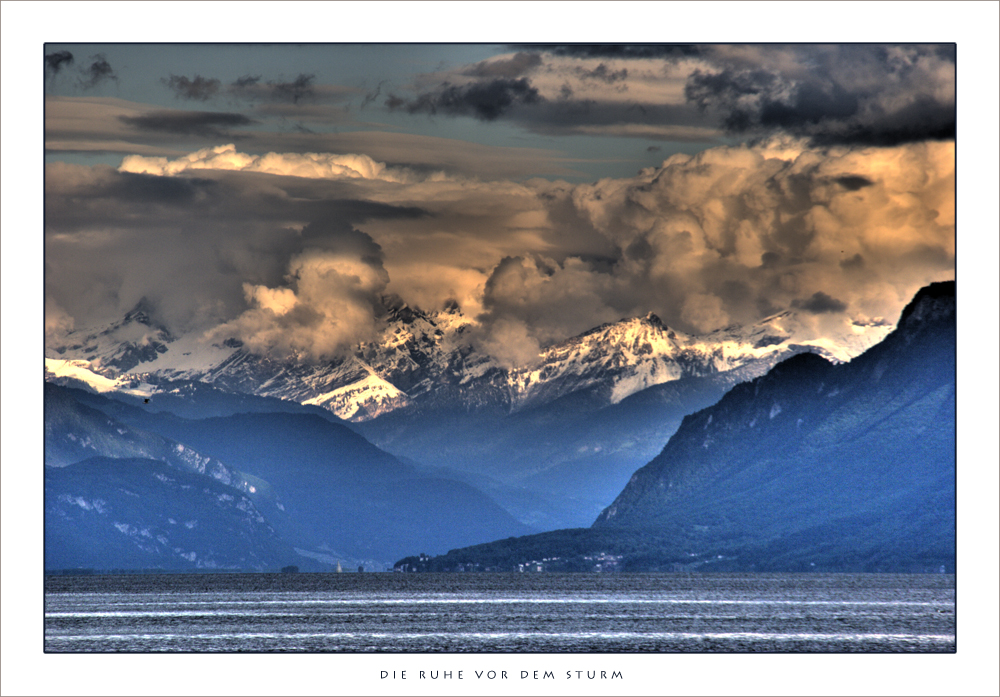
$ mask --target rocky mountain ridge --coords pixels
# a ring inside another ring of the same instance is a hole
[[[533,559],[549,559],[549,570],[594,570],[587,560],[603,555],[617,558],[619,571],[841,571],[954,572],[955,558],[956,310],[954,281],[925,286],[903,311],[897,327],[886,339],[848,363],[837,364],[811,353],[791,356],[757,379],[738,384],[712,405],[689,414],[658,455],[638,469],[589,529],[561,530],[459,550],[426,562],[421,570],[439,571],[470,568],[508,570]]]
[[[192,380],[212,384],[230,391],[273,397],[324,407],[344,419],[361,422],[398,410],[452,408],[512,413],[544,405],[574,393],[590,394],[597,407],[615,404],[644,389],[687,377],[701,377],[738,369],[760,375],[782,358],[803,351],[813,351],[837,360],[847,360],[882,338],[891,327],[881,322],[855,327],[830,341],[796,342],[798,321],[792,312],[784,312],[747,327],[728,327],[703,336],[687,335],[667,327],[653,314],[606,324],[543,349],[533,363],[510,370],[476,348],[472,335],[476,324],[454,307],[429,314],[401,303],[389,308],[384,318],[384,329],[379,340],[360,344],[347,356],[319,363],[283,360],[251,353],[235,340],[205,345],[194,336],[176,337],[150,320],[148,304],[143,301],[120,321],[107,327],[70,333],[65,342],[48,348],[46,354],[52,362],[52,379],[61,379],[57,366],[65,373],[70,366],[54,362],[70,360],[73,366],[119,383],[106,389],[130,389],[145,381],[153,393],[158,380]]]
[[[45,391],[46,568],[276,570],[291,563],[313,570],[331,570],[339,561],[380,569],[413,545],[442,552],[455,546],[529,531],[475,486],[421,470],[379,449],[343,425],[315,413],[261,412],[202,418],[181,418],[168,412],[155,412],[98,394],[47,383]]]

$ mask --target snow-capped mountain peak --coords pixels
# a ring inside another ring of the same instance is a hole
[[[116,380],[127,375],[131,385],[139,380],[177,379],[203,381],[228,390],[281,398],[328,408],[342,418],[361,422],[394,410],[422,404],[473,409],[487,408],[515,411],[542,405],[575,393],[587,394],[595,405],[614,405],[632,394],[666,382],[738,371],[740,380],[759,375],[792,352],[813,351],[838,361],[847,361],[881,339],[892,327],[874,320],[847,323],[841,336],[803,341],[804,323],[793,310],[778,313],[748,326],[732,326],[697,337],[672,329],[653,313],[605,324],[543,349],[531,365],[507,370],[491,357],[476,350],[468,337],[475,323],[454,304],[431,314],[401,302],[388,302],[381,333],[375,340],[358,344],[352,353],[321,363],[285,361],[251,353],[236,342],[209,343],[196,333],[175,337],[149,319],[155,314],[143,302],[111,326],[71,333],[63,345],[49,347],[48,358],[61,360],[48,372],[65,377],[69,371],[87,370],[86,383],[96,390],[123,389]],[[66,359],[84,360],[85,364],[66,363]]]
[[[144,298],[120,320],[107,326],[88,328],[68,332],[60,344],[48,347],[47,354],[53,358],[57,356],[88,361],[91,369],[110,378],[131,371],[141,364],[155,361],[158,356],[167,352],[169,346],[175,339],[166,328],[155,323],[150,319],[151,309],[148,301]]]
[[[148,397],[156,389],[151,385],[146,384],[136,377],[126,375],[113,379],[107,377],[95,371],[93,365],[87,360],[66,360],[45,358],[44,364],[45,376],[47,381],[74,386],[80,385],[88,387],[95,392],[120,392],[137,396]]]

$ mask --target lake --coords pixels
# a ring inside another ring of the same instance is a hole
[[[45,580],[45,652],[359,652],[431,653],[836,652],[952,652],[956,651],[955,576],[943,574],[501,574],[304,573],[298,574],[181,574],[48,576]]]

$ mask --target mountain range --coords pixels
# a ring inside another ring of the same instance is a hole
[[[741,435],[756,447],[733,441],[729,419],[711,415],[751,388],[788,382],[831,395],[853,394],[847,375],[908,332],[902,322],[885,343],[876,342],[892,328],[885,321],[855,326],[835,341],[798,342],[796,314],[780,313],[749,327],[732,327],[695,338],[672,329],[651,314],[607,324],[543,349],[533,364],[509,369],[475,348],[474,324],[455,307],[430,314],[399,304],[388,307],[380,340],[359,345],[349,354],[320,364],[255,355],[233,340],[205,346],[198,336],[176,336],[155,321],[154,308],[144,301],[118,321],[99,329],[72,333],[65,343],[48,347],[46,362],[46,568],[275,569],[290,565],[320,570],[342,563],[380,569],[415,550],[439,565],[497,539],[505,549],[533,548],[571,535],[577,553],[560,556],[585,569],[585,559],[627,549],[636,568],[702,564],[705,550],[724,552],[760,545],[746,530],[767,528],[763,518],[749,523],[744,508],[775,491],[746,496],[760,463],[731,465],[724,473],[730,489],[698,489],[714,478],[720,454],[783,452],[780,446],[818,419],[798,420],[793,429],[766,437],[751,430]],[[789,451],[769,477],[790,491],[801,487],[802,453]],[[662,466],[669,450],[689,438],[690,420],[711,411],[704,440]],[[794,400],[775,397],[765,423],[786,425]],[[890,409],[899,386],[890,381],[868,400]],[[722,495],[734,512],[716,521],[712,500]],[[657,492],[691,489],[693,495],[663,500]],[[800,516],[822,530],[823,512]],[[663,557],[664,531],[670,531],[671,551]],[[872,494],[871,511],[885,503]]]
[[[253,354],[234,339],[211,343],[196,333],[177,337],[155,321],[152,305],[144,299],[120,320],[105,326],[68,332],[63,341],[47,346],[46,355],[55,373],[64,360],[110,380],[122,391],[145,382],[151,392],[161,380],[204,382],[233,392],[275,397],[324,407],[347,421],[364,422],[389,412],[439,408],[479,411],[494,408],[509,414],[550,403],[570,394],[586,393],[596,406],[609,406],[649,387],[684,378],[705,376],[770,363],[790,354],[809,350],[839,361],[847,360],[882,339],[892,327],[888,322],[856,323],[836,337],[797,342],[801,322],[793,310],[779,313],[747,327],[732,326],[701,336],[687,335],[667,327],[653,314],[606,324],[543,349],[535,361],[510,369],[476,348],[470,334],[476,325],[454,305],[432,314],[389,301],[378,340],[358,344],[348,354],[325,361],[303,361]]]
[[[52,569],[221,569],[274,570],[287,566],[327,570],[342,562],[376,569],[414,548],[441,553],[464,540],[466,544],[530,532],[483,493],[465,483],[429,475],[379,449],[345,427],[314,414],[277,412],[245,413],[222,417],[186,419],[166,412],[157,413],[78,389],[49,384],[45,385],[46,567]]]
[[[144,300],[116,323],[69,333],[64,341],[47,347],[46,374],[51,382],[97,391],[142,405],[147,410],[168,410],[189,416],[225,416],[248,410],[247,396],[270,398],[271,410],[313,407],[339,419],[377,446],[440,476],[461,480],[483,490],[524,524],[541,530],[589,524],[638,467],[652,459],[686,414],[714,403],[733,385],[762,374],[786,356],[809,350],[842,362],[880,340],[892,328],[887,322],[856,323],[833,340],[798,342],[801,319],[789,310],[747,327],[731,327],[695,337],[667,327],[653,314],[604,325],[543,349],[534,362],[508,369],[475,347],[475,323],[454,305],[430,314],[397,302],[387,302],[379,340],[358,344],[351,353],[319,363],[256,355],[234,340],[207,343],[195,334],[176,336],[155,320],[155,308]]]
[[[904,310],[895,330],[882,342],[847,363],[835,364],[812,352],[791,356],[761,376],[732,388],[718,403],[690,414],[656,457],[639,469],[589,528],[555,531],[458,550],[430,559],[407,557],[396,566],[409,570],[503,569],[590,570],[698,570],[955,571],[955,283],[935,283],[921,290]]]

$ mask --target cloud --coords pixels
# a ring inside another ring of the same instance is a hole
[[[259,156],[238,152],[233,144],[207,148],[172,161],[162,158],[127,156],[120,167],[120,171],[165,175],[175,175],[194,170],[207,169],[256,172],[299,177],[327,179],[376,179],[399,182],[417,178],[412,171],[401,168],[390,168],[366,155],[321,153],[270,153]]]
[[[45,312],[44,327],[46,344],[58,344],[62,342],[66,334],[74,329],[75,323],[73,318],[61,307],[57,303],[54,298],[47,297],[45,303]]]
[[[218,97],[224,97],[231,101],[244,101],[269,105],[289,105],[298,109],[307,104],[341,101],[357,93],[358,89],[341,86],[316,84],[316,75],[303,73],[290,80],[265,80],[262,75],[247,74],[225,85],[220,79],[196,74],[192,77],[171,74],[166,78],[161,78],[160,82],[173,92],[178,99],[205,101]],[[301,116],[301,112],[292,111],[295,116]]]
[[[315,94],[314,85],[315,75],[300,74],[295,80],[290,82],[268,83],[271,88],[271,98],[278,101],[289,101],[296,103],[304,99],[313,98]]]
[[[582,332],[598,324],[620,318],[619,314],[608,306],[608,298],[612,293],[615,280],[611,275],[595,272],[594,266],[577,257],[570,257],[562,262],[538,254],[528,257],[505,257],[493,270],[485,285],[483,297],[484,313],[478,317],[485,329],[483,334],[490,338],[481,340],[482,347],[510,345],[517,336],[517,346],[510,349],[510,356],[526,354],[540,345],[545,345]]]
[[[189,149],[177,150],[169,143],[177,137],[161,132],[139,131],[126,125],[119,117],[125,116],[134,117],[148,114],[160,109],[115,98],[90,96],[70,97],[47,95],[45,101],[45,146],[47,151],[119,152],[155,155],[181,155]]]
[[[317,359],[373,332],[378,298],[392,293],[412,305],[433,311],[454,300],[480,324],[472,335],[476,345],[511,365],[547,345],[606,322],[653,312],[678,331],[701,333],[734,323],[747,324],[788,308],[799,311],[800,341],[881,317],[895,317],[919,286],[954,275],[954,143],[923,142],[884,148],[813,148],[804,140],[776,139],[750,146],[713,148],[695,155],[677,155],[632,177],[581,184],[537,179],[518,182],[429,175],[407,176],[368,155],[273,153],[253,156],[230,145],[200,150],[180,158],[126,158],[120,170],[49,164],[46,175],[46,292],[80,327],[100,309],[124,312],[144,295],[157,305],[170,329],[219,327],[256,350]]]
[[[802,309],[814,314],[833,313],[842,312],[847,309],[847,305],[841,301],[826,294],[821,291],[817,291],[806,300],[793,299],[791,305],[796,308]]]
[[[256,122],[242,114],[221,112],[163,110],[137,116],[118,116],[121,122],[137,130],[169,133],[179,135],[193,135],[208,138],[233,138],[230,128],[250,125]]]
[[[175,93],[175,97],[192,100],[206,101],[218,94],[221,87],[221,81],[213,78],[207,78],[197,75],[192,79],[171,74],[169,78],[160,79],[164,84]]]
[[[344,93],[344,89],[322,89],[315,83],[316,75],[303,73],[298,75],[293,81],[262,81],[262,76],[247,75],[240,78],[229,85],[229,92],[234,96],[245,99],[269,102],[285,102],[297,105],[301,102],[315,100],[321,93],[338,95]]]
[[[64,66],[68,66],[73,64],[74,60],[73,54],[68,51],[57,51],[50,54],[46,54],[44,58],[46,70],[55,74],[59,73]]]
[[[402,109],[412,114],[419,113],[436,114],[440,112],[447,115],[470,115],[485,121],[493,121],[519,104],[535,104],[541,101],[538,90],[532,86],[527,78],[496,78],[491,80],[476,82],[462,86],[445,83],[435,90],[423,93],[412,99],[408,100],[395,96],[390,96],[386,101],[386,106],[392,110]]]
[[[484,287],[478,346],[503,353],[506,361],[606,321],[653,312],[677,330],[700,335],[735,323],[748,324],[787,309],[799,310],[796,340],[807,341],[840,332],[850,335],[852,322],[897,316],[907,298],[927,282],[954,277],[954,146],[950,143],[924,143],[886,148],[815,150],[802,141],[779,140],[753,146],[713,148],[694,156],[674,155],[661,166],[627,179],[607,179],[591,184],[536,189],[552,228],[544,234],[548,250],[509,256],[494,266]],[[569,252],[564,242],[557,243],[557,230],[589,228],[605,238],[615,251],[601,257]]]
[[[605,58],[628,59],[678,59],[700,55],[704,49],[696,45],[676,44],[571,44],[567,45],[542,45],[535,47],[547,51],[558,56],[565,56],[577,58]]]
[[[394,93],[385,103],[390,110],[472,117],[488,121],[507,119],[530,131],[547,135],[603,135],[719,144],[723,134],[745,138],[762,138],[784,134],[808,139],[815,147],[853,144],[886,147],[919,141],[955,138],[955,62],[953,45],[814,45],[766,46],[742,44],[692,46],[618,45],[522,46],[516,52],[468,65],[419,77],[408,94]]]
[[[118,76],[103,54],[97,54],[89,58],[89,64],[81,68],[82,76],[80,79],[80,86],[84,89],[91,89],[104,82],[110,80],[116,82],[118,81]]]
[[[211,145],[230,141],[238,134],[242,149],[256,152],[303,153],[363,153],[388,166],[434,177],[443,172],[456,176],[471,176],[487,179],[519,178],[541,175],[580,177],[582,172],[573,168],[575,160],[558,151],[525,147],[498,147],[457,139],[375,130],[309,133],[265,129],[269,115],[259,107],[253,114],[261,120],[257,127],[227,134],[202,136],[159,130],[141,130],[131,127],[119,117],[148,116],[163,112],[162,108],[109,97],[68,97],[46,96],[46,151],[108,152],[178,157],[190,152],[190,139],[200,137],[212,141]],[[306,113],[323,105],[271,105],[285,107]]]
[[[692,71],[684,90],[688,100],[713,116],[732,134],[760,136],[781,132],[809,138],[815,146],[847,144],[890,146],[925,140],[943,140],[955,138],[955,57],[947,45],[869,45],[815,46],[803,45],[766,53],[754,48],[714,47],[705,64]]]
[[[704,116],[684,100],[683,85],[688,72],[676,66],[666,69],[661,55],[656,60],[627,51],[610,52],[597,57],[585,51],[575,53],[533,48],[497,57],[471,65],[419,77],[409,96],[394,92],[384,103],[391,110],[452,116],[470,116],[484,121],[509,120],[532,132],[547,135],[602,135],[684,141],[711,142],[721,133],[717,127],[706,127]]]
[[[719,296],[703,293],[692,293],[686,297],[683,303],[680,316],[687,326],[692,327],[697,333],[706,333],[723,327],[730,323],[730,317],[724,308],[724,302]]]
[[[578,74],[584,79],[592,79],[601,81],[608,84],[623,81],[627,78],[628,74],[627,68],[622,68],[616,71],[609,70],[606,64],[602,62],[596,68],[589,70],[581,68]]]
[[[238,317],[248,307],[243,284],[277,289],[288,286],[286,279],[293,259],[313,250],[350,255],[371,267],[381,254],[357,228],[380,218],[399,221],[424,216],[422,209],[351,197],[358,192],[342,188],[342,182],[208,169],[172,177],[118,171],[106,166],[86,167],[54,163],[46,166],[46,294],[82,327],[118,318],[145,295],[156,309],[161,322],[175,333],[212,328]],[[308,291],[309,267],[303,271]]]
[[[283,284],[276,287],[243,283],[243,292],[249,308],[233,320],[208,332],[209,340],[239,339],[249,351],[273,357],[292,358],[302,361],[317,361],[331,358],[349,349],[359,341],[375,338],[382,306],[381,298],[388,282],[388,275],[383,266],[381,250],[370,237],[359,231],[325,223],[311,223],[301,234],[314,243],[291,258]]]
[[[864,177],[853,175],[847,175],[849,176],[837,177],[834,181],[849,191],[857,191],[865,187],[872,186],[873,182]]]
[[[135,202],[171,203],[176,204],[193,201],[215,184],[213,180],[194,178],[177,179],[153,176],[142,173],[123,172],[121,177],[115,178],[104,191],[110,197],[125,199]]]
[[[686,331],[703,331],[728,322],[750,323],[769,313],[792,307],[814,314],[862,312],[870,316],[893,316],[901,299],[925,283],[954,273],[954,146],[950,143],[924,143],[888,148],[813,150],[803,142],[775,141],[754,147],[716,148],[694,156],[674,155],[661,167],[630,180],[610,180],[576,187],[572,196],[578,211],[623,251],[614,269],[616,295],[603,296],[605,304],[624,309],[623,299],[641,297],[631,288],[646,288],[649,308],[670,324]]]
[[[518,78],[530,72],[542,64],[542,59],[537,53],[527,52],[519,52],[511,56],[492,59],[478,63],[464,70],[464,74],[472,77],[489,78]]]
[[[471,342],[478,350],[493,357],[502,367],[511,368],[528,365],[537,360],[541,347],[537,339],[531,335],[529,328],[523,323],[514,319],[503,317],[491,324],[488,331],[473,331],[469,333]]]
[[[231,83],[230,87],[235,90],[249,90],[255,87],[261,80],[263,76],[257,75],[249,75],[249,74],[239,78],[232,83]]]
[[[383,80],[379,82],[374,91],[366,93],[359,108],[364,109],[370,104],[376,101],[381,94],[381,88],[387,82]]]

